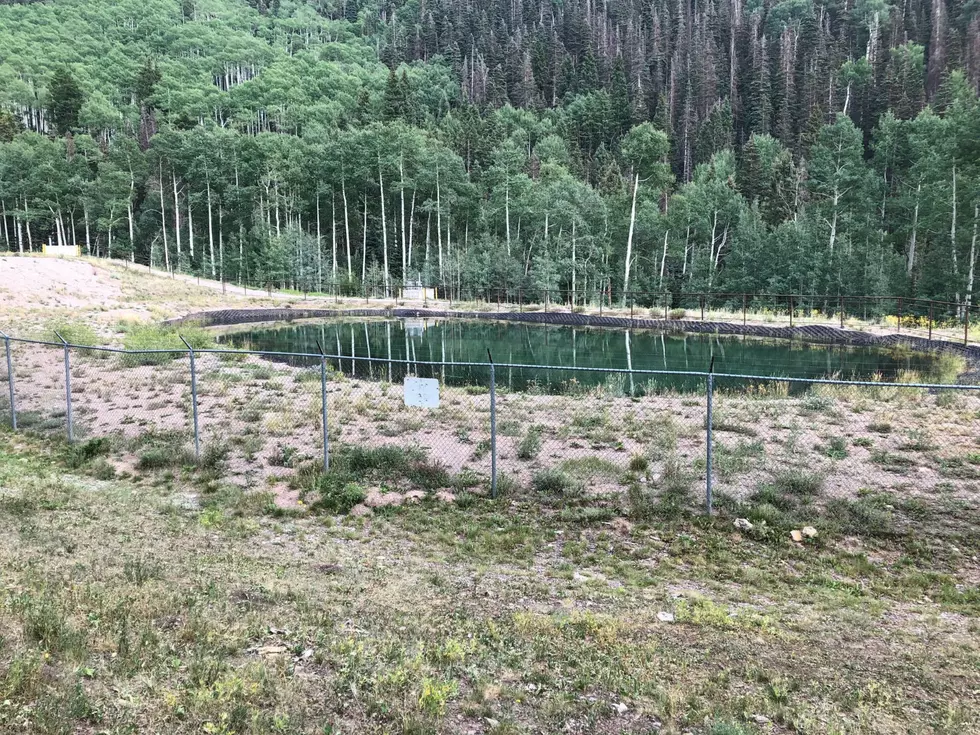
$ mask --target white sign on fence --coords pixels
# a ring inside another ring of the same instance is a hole
[[[406,377],[404,383],[404,402],[406,406],[429,408],[437,408],[439,404],[439,381],[435,379],[427,379],[412,377]]]

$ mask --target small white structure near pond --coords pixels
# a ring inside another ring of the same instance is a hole
[[[42,244],[42,255],[50,257],[72,258],[81,257],[81,246],[58,245]]]

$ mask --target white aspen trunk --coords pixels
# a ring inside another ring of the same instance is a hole
[[[639,175],[637,172],[634,176],[634,184],[632,198],[631,211],[626,253],[622,303],[625,308],[630,276],[632,253],[636,214],[636,207],[639,179]]]
[[[363,284],[366,280],[366,264],[367,254],[366,250],[367,246],[367,225],[368,221],[367,216],[367,196],[366,193],[364,197],[363,218],[363,225],[362,232],[363,236],[362,247],[362,261],[361,278]]]
[[[337,260],[337,236],[336,207],[335,194],[332,190],[331,195],[331,227],[332,249],[332,279],[335,284],[337,280],[338,263]]]
[[[348,212],[348,202],[346,192],[345,179],[342,175],[342,191],[344,215],[346,253],[348,277],[348,281],[352,281],[352,257],[350,231]]]
[[[173,184],[173,194],[175,206],[174,212],[175,226],[176,250],[178,262],[177,266],[178,270],[180,266],[181,245],[180,205],[179,207],[177,182],[176,177],[174,172],[172,172]]]
[[[846,116],[848,113],[849,104],[851,95],[851,89],[852,83],[849,81],[846,88],[846,94],[842,112]]]
[[[417,190],[413,189],[412,200],[411,198],[408,228],[408,257],[407,257],[409,271],[412,267],[413,260],[414,220],[415,211]],[[402,278],[407,278],[408,274],[406,273]]]
[[[87,207],[83,207],[83,211],[85,235],[85,245],[87,254],[91,255],[91,248],[90,225],[89,215]],[[109,228],[111,232],[111,223]]]
[[[399,158],[400,190],[400,201],[401,243],[402,275],[402,282],[404,283],[407,277],[408,259],[408,250],[406,230],[405,203],[405,195],[403,155]]]
[[[659,289],[663,291],[663,284],[665,273],[665,267],[668,245],[669,230],[665,231],[663,251],[659,276]]]
[[[219,260],[219,273],[221,282],[224,283],[225,279],[224,260],[223,235],[223,210],[219,203],[218,216],[219,220],[218,233],[218,238],[219,248],[218,252]]]
[[[111,224],[112,211],[110,211],[110,224],[107,230],[107,236],[108,240],[107,245],[106,257],[111,257],[112,251],[112,232],[113,228]]]
[[[968,273],[967,290],[965,300],[965,307],[968,311],[971,305],[975,273],[976,251],[978,236],[978,220],[980,220],[980,201],[975,203],[973,229],[970,252],[970,259]]]
[[[509,198],[509,175],[505,185],[505,219],[506,241],[508,259],[511,255],[511,242],[510,221]]]
[[[208,226],[209,248],[211,267],[211,276],[215,279],[216,272],[214,240],[213,219],[213,204],[209,176],[206,178],[207,194]]]
[[[440,285],[443,281],[444,277],[443,262],[441,216],[441,194],[439,168],[437,163],[436,172],[436,189],[437,197],[436,208],[437,222],[438,270]]]
[[[727,239],[729,231],[728,225],[726,225],[723,231],[722,239],[715,253],[711,281],[713,281],[713,276],[717,271],[720,260],[720,257],[723,250],[727,243]]]
[[[717,225],[718,210],[714,210],[712,227],[709,248],[709,263],[713,263],[715,255],[715,249]],[[711,277],[709,270],[709,286]]]
[[[829,253],[831,260],[833,258],[837,235],[838,206],[840,195],[837,189],[835,188],[833,199],[833,213],[831,223],[831,228],[829,238]]]
[[[26,194],[24,200],[25,222],[25,227],[28,245],[28,251],[33,253],[33,239],[30,224],[28,205]]]
[[[131,262],[135,262],[134,224],[134,216],[132,199],[130,199],[127,204],[127,213],[129,233],[130,251],[130,256]]]
[[[950,232],[950,240],[951,256],[954,276],[957,283],[956,296],[956,301],[960,302],[960,293],[958,289],[958,279],[959,275],[958,260],[956,241],[957,198],[957,188],[956,167],[954,163],[952,170],[952,212]]]
[[[425,244],[424,265],[427,272],[429,267],[430,257],[431,231],[431,208],[427,214],[426,233]],[[422,285],[428,286],[428,283]]]
[[[71,245],[76,248],[78,247],[77,238],[77,232],[74,215],[74,211],[70,211],[69,219],[71,226]]]
[[[10,239],[8,231],[7,212],[6,213],[5,201],[0,200],[0,220],[2,220],[5,250],[9,252],[11,250],[10,243]]]
[[[278,189],[278,181],[273,188],[275,199],[275,211],[276,233],[277,237],[281,236],[281,223],[280,200],[280,195]]]
[[[193,260],[195,254],[194,243],[194,237],[193,218],[191,202],[191,198],[188,191],[186,199],[187,203],[188,225],[188,235],[190,259]]]
[[[573,217],[572,225],[571,246],[571,263],[572,267],[571,280],[571,304],[574,309],[576,303],[576,247],[576,222]]]
[[[919,198],[921,191],[921,183],[919,183],[917,188],[912,228],[909,242],[907,268],[907,274],[911,276],[914,268],[916,252],[917,234],[917,228],[919,213],[920,202]]]
[[[322,244],[321,221],[321,208],[319,184],[318,183],[316,197],[316,231],[317,253],[318,281],[318,290],[321,290],[322,284]]]
[[[379,164],[379,182],[381,213],[383,256],[383,273],[384,289],[386,297],[390,295],[390,280],[388,256],[387,226],[386,219],[385,198],[383,180],[383,174],[379,155],[378,166]]]
[[[170,270],[169,251],[166,229],[165,205],[164,188],[164,183],[162,167],[162,162],[161,160],[159,171],[159,185],[161,213],[162,235],[164,248],[165,262],[165,267],[168,272]]]

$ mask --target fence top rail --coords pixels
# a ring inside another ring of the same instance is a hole
[[[321,360],[353,361],[407,365],[423,365],[431,367],[480,368],[513,369],[659,376],[680,376],[706,378],[711,374],[717,379],[723,379],[868,387],[916,388],[920,389],[980,391],[980,384],[929,383],[925,382],[906,383],[825,378],[815,378],[743,373],[725,373],[702,371],[580,366],[547,365],[523,363],[511,363],[427,361],[339,354],[222,349],[193,349],[195,354],[233,355],[249,355],[275,357],[294,357]],[[157,354],[186,355],[190,349],[149,349],[131,350],[116,348],[16,338],[10,337],[11,341],[61,348],[65,347],[126,355]]]

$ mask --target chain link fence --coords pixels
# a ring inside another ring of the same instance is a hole
[[[606,369],[358,357],[337,353],[298,353],[209,350],[129,351],[17,339],[3,335],[4,353],[0,358],[0,417],[13,428],[66,436],[77,444],[104,437],[135,473],[157,468],[205,467],[244,487],[286,487],[298,497],[312,488],[332,509],[349,508],[361,499],[376,506],[438,494],[531,492],[544,497],[629,497],[630,502],[680,506],[694,503],[754,514],[757,521],[820,494],[826,499],[906,497],[941,497],[950,503],[973,502],[980,482],[980,386],[780,378],[698,372]],[[438,406],[422,409],[406,401],[406,377],[428,378],[438,383]]]

